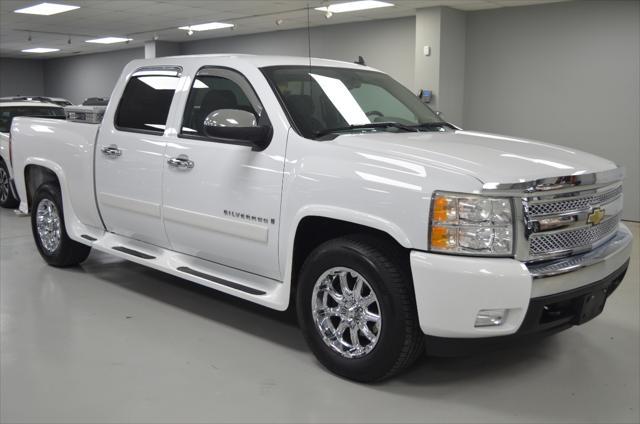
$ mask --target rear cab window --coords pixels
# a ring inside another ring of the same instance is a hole
[[[155,134],[163,134],[165,129],[170,108],[179,80],[181,72],[181,68],[169,67],[171,68],[142,69],[135,72],[128,81],[120,100],[115,119],[115,125],[118,130],[132,132],[139,132]]]

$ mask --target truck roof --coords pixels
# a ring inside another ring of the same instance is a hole
[[[232,62],[248,64],[259,68],[273,66],[310,66],[338,67],[378,71],[377,69],[351,62],[301,56],[258,55],[250,54],[244,54],[226,53],[224,54],[211,54],[195,55],[173,56],[151,59],[138,59],[131,62],[130,65],[135,63],[138,66],[166,65],[171,61],[175,66],[177,60],[183,63],[208,64],[216,64],[209,61],[214,60],[228,63]],[[354,59],[357,59],[357,55],[354,55]]]

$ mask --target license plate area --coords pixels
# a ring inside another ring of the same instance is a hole
[[[582,305],[579,312],[576,317],[576,324],[582,324],[589,321],[599,315],[603,311],[607,296],[607,289],[603,288],[594,291],[586,295],[582,299]]]

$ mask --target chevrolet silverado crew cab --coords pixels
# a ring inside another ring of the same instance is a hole
[[[13,167],[22,212],[30,212],[35,244],[46,262],[58,268],[80,264],[93,248],[280,311],[295,303],[299,324],[314,355],[331,371],[357,381],[378,381],[402,371],[426,350],[440,355],[488,344],[552,333],[590,320],[601,312],[607,298],[623,280],[630,254],[631,233],[621,222],[623,172],[611,161],[568,148],[505,136],[464,130],[444,121],[403,86],[384,73],[358,64],[307,58],[236,55],[202,55],[131,61],[118,80],[100,124],[17,117],[12,125]]]

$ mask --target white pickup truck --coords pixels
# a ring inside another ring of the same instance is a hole
[[[410,365],[422,352],[449,354],[559,331],[590,320],[601,312],[607,298],[622,281],[628,264],[632,236],[621,221],[623,172],[611,161],[568,148],[505,136],[463,130],[444,121],[405,88],[381,71],[357,64],[318,59],[240,55],[202,55],[129,62],[116,85],[101,124],[16,117],[11,128],[15,181],[23,212],[30,212],[35,243],[45,261],[54,266],[73,266],[85,260],[92,248],[124,258],[277,310],[284,310],[295,303],[300,325],[314,354],[330,371],[361,382],[388,378]]]

